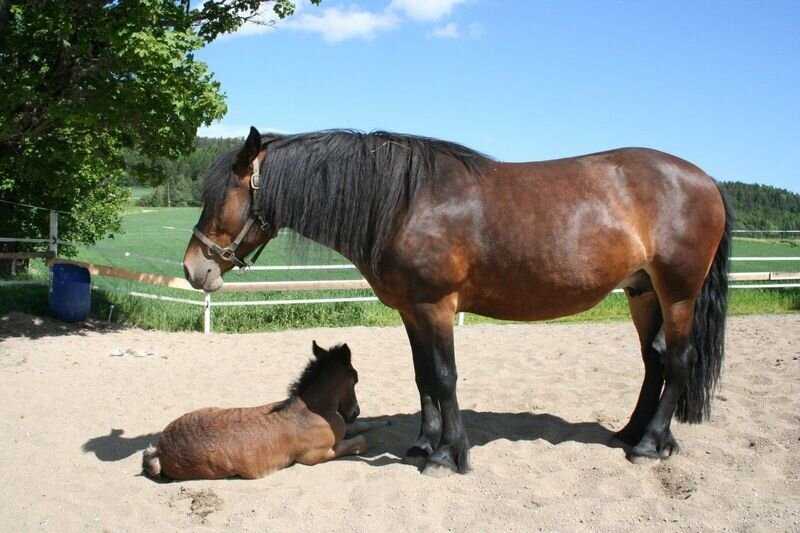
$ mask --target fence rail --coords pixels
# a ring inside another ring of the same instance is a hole
[[[202,300],[175,297],[131,291],[125,294],[135,297],[203,307],[204,333],[212,332],[212,307],[292,305],[373,302],[379,299],[374,296],[361,296],[297,299],[213,301],[212,295],[193,288],[185,279],[166,275],[138,272],[117,267],[57,258],[58,244],[73,244],[58,240],[58,213],[50,211],[50,235],[48,239],[0,237],[0,242],[44,243],[48,245],[48,252],[37,252],[1,253],[0,259],[45,258],[49,264],[63,263],[81,266],[88,269],[93,276],[117,278],[153,285],[166,287],[204,295]],[[365,279],[350,280],[226,282],[220,291],[225,293],[345,290],[357,290],[372,289]],[[765,282],[780,281],[785,283],[734,283],[728,286],[735,289],[757,289],[800,288],[800,272],[743,272],[730,274],[729,279],[734,282]],[[254,266],[237,271],[267,271],[352,270],[356,268],[353,264],[329,264],[321,265]],[[800,261],[800,257],[732,257],[730,261],[763,262]],[[777,233],[800,234],[800,230],[734,230],[735,233]],[[45,282],[25,280],[21,281],[0,281],[0,286],[43,284]],[[464,325],[464,313],[458,313],[458,325]],[[623,289],[614,289],[615,294]]]

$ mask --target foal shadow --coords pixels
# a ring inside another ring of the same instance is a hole
[[[481,446],[499,439],[505,439],[513,441],[533,441],[541,439],[555,445],[565,442],[577,442],[587,444],[601,444],[610,448],[626,449],[624,445],[614,438],[614,432],[595,422],[582,422],[572,423],[551,414],[479,412],[471,410],[461,410],[462,418],[472,446]],[[385,417],[359,418],[366,421],[389,421],[390,425],[375,429],[365,434],[369,444],[369,450],[362,455],[344,457],[339,460],[363,461],[375,467],[408,462],[404,457],[407,449],[413,442],[419,430],[420,412],[413,414],[398,414]]]
[[[124,430],[112,428],[108,435],[100,436],[91,438],[82,445],[81,450],[85,453],[94,453],[99,460],[104,462],[119,461],[147,448],[150,444],[155,443],[160,435],[160,432],[141,435],[131,438],[123,437]]]

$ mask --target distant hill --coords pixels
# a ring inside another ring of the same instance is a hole
[[[767,229],[800,230],[800,195],[787,190],[760,184],[750,184],[734,181],[724,181],[719,183],[733,206],[736,218],[734,226],[738,229]]]
[[[176,160],[161,159],[156,161],[146,161],[134,153],[126,153],[129,184],[133,186],[162,182],[154,188],[151,193],[138,200],[139,205],[180,207],[187,206],[199,206],[201,202],[202,181],[208,169],[217,157],[242,144],[243,138],[211,138],[197,137],[193,152]],[[167,176],[163,182],[161,176]]]

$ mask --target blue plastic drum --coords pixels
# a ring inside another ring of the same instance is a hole
[[[89,272],[86,268],[69,264],[54,264],[51,269],[51,274],[49,294],[49,308],[52,314],[58,319],[69,322],[84,321],[89,315],[91,304],[91,280]]]

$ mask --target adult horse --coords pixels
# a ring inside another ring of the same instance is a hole
[[[616,287],[624,287],[640,341],[646,375],[629,423],[616,435],[630,447],[631,458],[666,458],[679,450],[669,424],[675,414],[680,421],[699,422],[709,416],[711,396],[722,365],[731,216],[716,182],[697,167],[672,155],[648,149],[628,148],[557,160],[525,163],[501,163],[463,146],[445,141],[384,132],[327,131],[295,135],[262,135],[253,127],[242,148],[219,157],[205,178],[204,208],[184,257],[185,275],[194,287],[212,292],[222,287],[222,275],[285,227],[341,253],[355,264],[383,303],[399,311],[409,336],[421,406],[421,430],[409,453],[427,456],[426,468],[446,467],[462,473],[468,471],[468,441],[459,412],[453,334],[454,313],[464,311],[509,320],[544,320],[574,314],[594,306]]]

